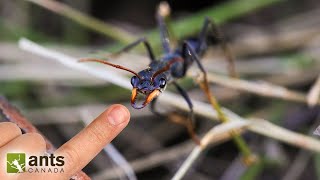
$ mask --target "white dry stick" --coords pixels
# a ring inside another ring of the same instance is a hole
[[[52,50],[47,49],[37,44],[26,39],[21,39],[19,42],[19,47],[25,50],[57,61],[71,68],[72,68],[84,71],[99,78],[103,79],[110,82],[127,89],[131,89],[130,80],[122,75],[115,73],[113,69],[103,70],[77,62],[77,59],[57,52]],[[287,143],[296,146],[318,152],[320,152],[320,141],[314,138],[294,132],[273,124],[263,119],[259,119],[254,122],[254,124],[249,127],[249,130]],[[167,91],[159,97],[159,103],[164,103],[185,111],[189,111],[188,106],[184,99],[177,95],[173,93]],[[208,103],[192,100],[194,107],[194,113],[200,115],[204,116],[212,120],[218,120],[217,114]],[[247,121],[248,119],[243,118],[234,113],[226,108],[222,108],[223,112],[227,117],[231,121]]]
[[[112,160],[122,171],[123,172],[118,172],[120,179],[122,179],[124,175],[128,177],[129,180],[137,180],[136,174],[129,163],[119,151],[118,151],[111,143],[106,146],[103,149],[109,156]],[[94,119],[94,118],[90,112],[86,109],[83,109],[80,113],[82,117],[82,122],[87,126],[92,122],[89,120]],[[118,168],[114,168],[117,169],[118,171]]]
[[[316,135],[320,136],[320,127],[319,125],[313,133],[315,135]]]
[[[131,88],[129,81],[124,77],[116,74],[119,74],[113,70],[115,69],[111,69],[107,71],[96,68],[94,70],[88,66],[84,63],[79,63],[77,59],[58,52],[56,51],[47,49],[27,39],[23,38],[19,40],[19,47],[24,50],[50,59],[53,60],[57,61],[66,66],[75,69],[83,71],[88,72],[88,73],[112,83],[127,89]],[[110,67],[105,67],[108,68]]]
[[[255,118],[250,118],[252,119],[248,119],[254,123],[248,128],[252,131],[269,137],[275,139],[281,140],[283,142],[294,145],[298,147],[299,147],[317,152],[320,152],[320,141],[315,138],[305,135],[294,132],[276,125],[270,122],[263,119]]]
[[[319,75],[315,83],[310,90],[307,96],[307,101],[309,106],[312,107],[316,105],[319,100],[320,90],[320,75]]]
[[[152,169],[152,168],[157,167],[163,164],[168,164],[175,161],[176,160],[184,157],[189,154],[192,149],[195,145],[193,141],[188,141],[171,147],[165,148],[147,155],[138,158],[130,162],[131,165],[136,173]],[[104,170],[92,175],[92,179],[99,180],[112,179],[116,179],[118,176],[117,177],[115,173],[116,169],[110,168],[105,170]]]
[[[232,137],[231,132],[241,132],[241,129],[245,128],[246,126],[250,125],[250,121],[236,121],[234,122],[230,122],[221,124],[214,127],[201,139],[201,146],[196,146],[188,157],[176,173],[172,179],[174,180],[178,180],[182,179],[188,170],[200,155],[202,151],[209,147],[210,144],[216,144],[226,139],[228,139]]]
[[[223,76],[215,74],[210,73],[209,72],[207,76],[209,82],[213,82],[230,88],[241,90],[257,94],[263,96],[277,98],[294,101],[297,102],[301,102],[305,103],[306,101],[306,95],[302,93],[290,90],[284,87],[266,82],[261,81],[257,82],[255,82],[233,78]],[[316,99],[315,104],[319,103]]]

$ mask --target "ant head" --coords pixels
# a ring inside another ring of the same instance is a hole
[[[167,81],[164,75],[159,75],[155,77],[151,76],[154,74],[152,72],[148,72],[148,70],[144,70],[139,73],[140,77],[142,77],[143,78],[136,77],[138,76],[133,76],[131,79],[131,86],[132,84],[133,88],[137,88],[138,91],[143,94],[146,95],[150,94],[153,91],[157,89],[158,90],[161,92],[166,88],[167,82]]]
[[[133,87],[132,94],[131,103],[134,108],[139,109],[144,107],[160,94],[166,87],[167,83],[167,80],[163,74],[158,74],[157,76],[153,76],[156,74],[152,71],[153,70],[147,69],[142,71],[138,74],[143,78],[139,78],[138,76],[133,76],[131,79],[131,83]],[[145,101],[144,102],[141,106],[137,106],[135,103],[137,96],[139,93],[145,95],[146,97]]]
[[[165,89],[167,82],[166,84],[167,81],[163,73],[168,68],[164,68],[159,70],[155,72],[151,70],[151,68],[146,69],[138,73],[128,68],[118,65],[99,59],[96,59],[90,58],[88,59],[81,59],[80,62],[96,62],[101,63],[120,69],[127,71],[135,75],[131,78],[131,83],[133,87],[132,91],[131,102],[132,107],[136,109],[140,109],[144,107],[148,104],[155,98],[160,95],[160,93]],[[142,105],[138,105],[136,104],[136,100],[138,93],[140,93],[146,96],[146,97]]]

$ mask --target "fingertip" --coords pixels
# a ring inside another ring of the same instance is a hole
[[[10,122],[5,122],[1,123],[1,126],[4,126],[2,127],[8,130],[10,130],[10,133],[17,134],[17,135],[21,135],[22,133],[21,129],[19,128],[17,124]]]
[[[115,106],[122,109],[124,115],[127,120],[130,120],[130,112],[127,107],[121,104],[114,104],[114,106]]]
[[[110,125],[117,126],[121,124],[127,124],[129,122],[130,118],[130,113],[128,109],[124,106],[120,104],[115,104],[111,106],[110,106],[106,112],[106,115],[107,121]]]

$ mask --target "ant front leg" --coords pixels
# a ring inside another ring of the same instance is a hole
[[[150,44],[146,39],[146,38],[142,37],[144,38],[141,38],[137,40],[126,46],[120,50],[116,52],[111,54],[111,56],[115,57],[116,56],[120,55],[121,53],[130,51],[132,49],[137,46],[141,43],[143,43],[151,61],[156,61],[153,51]]]
[[[171,49],[170,51],[170,43],[169,32],[167,27],[165,23],[165,21],[163,16],[159,11],[156,16],[158,23],[160,34],[161,41],[163,49],[165,53],[170,53]]]
[[[195,61],[200,70],[202,71],[203,75],[203,80],[200,84],[201,87],[204,91],[208,99],[216,111],[217,111],[218,117],[222,122],[227,122],[228,120],[227,118],[222,111],[222,110],[218,102],[214,96],[212,95],[210,90],[209,85],[207,78],[207,74],[202,64],[199,59],[197,54],[191,45],[190,46],[186,40],[183,44],[182,49],[182,55],[184,59],[191,58],[191,60]],[[185,65],[184,67],[186,67]],[[185,69],[184,71],[186,71]],[[186,64],[186,61],[185,62]]]
[[[206,17],[201,31],[199,35],[199,39],[200,43],[199,50],[200,52],[204,52],[207,48],[207,43],[208,31],[210,30],[214,38],[215,38],[218,40],[223,51],[225,56],[226,56],[228,63],[228,67],[229,75],[232,77],[237,77],[236,71],[235,69],[234,58],[229,47],[228,46],[222,33],[214,22],[214,21],[207,17]],[[211,26],[211,30],[210,28]]]
[[[228,122],[229,120],[225,115],[223,112],[221,107],[216,99],[213,95],[210,90],[209,85],[207,78],[207,74],[204,68],[199,59],[197,54],[193,48],[185,41],[182,48],[182,54],[184,59],[191,57],[192,60],[196,62],[200,70],[202,71],[203,75],[203,80],[204,81],[200,82],[200,87],[202,88],[206,95],[210,103],[215,110],[216,110],[218,118],[224,123]],[[244,140],[239,134],[235,132],[231,132],[233,139],[244,156],[244,160],[245,164],[250,165],[255,162],[256,162],[257,158],[254,154],[252,154],[250,149]]]

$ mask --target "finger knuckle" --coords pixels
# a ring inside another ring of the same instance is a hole
[[[77,166],[78,162],[80,162],[81,159],[77,149],[73,146],[71,145],[65,145],[64,149],[64,153],[63,155],[66,160],[68,164],[75,166]]]
[[[2,122],[4,123],[0,123],[0,126],[4,127],[5,129],[9,130],[10,133],[22,134],[21,130],[18,126],[17,124],[10,122]]]

